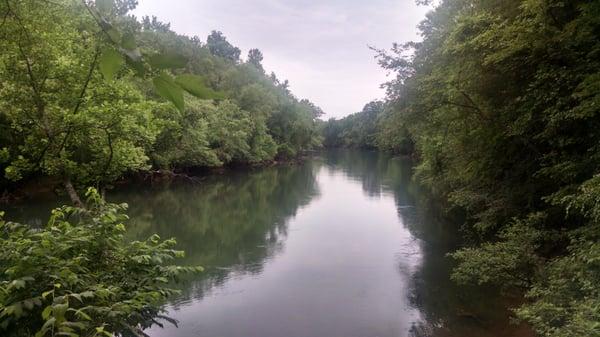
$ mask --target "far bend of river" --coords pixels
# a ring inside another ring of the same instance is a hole
[[[411,181],[411,162],[375,152],[347,151],[331,151],[300,164],[289,165],[209,176],[200,183],[174,183],[157,187],[132,187],[109,194],[110,201],[130,203],[128,231],[132,239],[143,239],[156,232],[163,238],[176,237],[179,248],[187,251],[183,264],[204,266],[207,270],[181,285],[182,295],[169,302],[167,315],[179,321],[178,327],[166,323],[164,329],[156,326],[145,331],[152,337],[399,337],[410,336],[455,337],[502,337],[528,335],[524,329],[509,324],[504,304],[486,290],[458,287],[449,280],[451,262],[445,255],[455,247],[456,236],[452,226],[446,225],[429,212],[419,191]],[[6,215],[41,223],[52,202],[40,202],[10,208]]]

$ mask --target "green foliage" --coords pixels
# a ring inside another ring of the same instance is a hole
[[[232,62],[239,62],[241,52],[239,48],[235,47],[228,42],[225,36],[221,32],[217,31],[212,31],[207,40],[207,46],[212,54]]]
[[[103,76],[110,82],[114,77],[114,76],[124,63],[124,60],[121,55],[112,48],[106,47],[102,52],[100,57],[99,64],[99,69]]]
[[[263,57],[263,56],[262,52],[258,49],[251,49],[248,54],[248,58],[247,62],[251,64],[255,67],[260,71],[264,73],[264,69],[262,65]]]
[[[152,323],[161,312],[163,301],[175,291],[168,287],[168,282],[179,279],[182,274],[201,271],[201,267],[180,267],[168,264],[175,259],[183,256],[183,252],[173,249],[175,240],[162,241],[155,235],[145,241],[128,243],[124,238],[127,216],[123,213],[127,206],[105,203],[93,188],[86,193],[88,209],[65,206],[54,210],[48,224],[43,228],[39,229],[20,224],[0,220],[0,268],[4,271],[0,276],[0,330],[3,336],[53,336],[57,335],[80,336],[113,336],[113,333],[143,335],[141,328]]]
[[[170,69],[181,68],[185,67],[188,61],[187,58],[179,54],[172,52],[167,53],[163,53],[157,54],[150,56],[148,62],[154,67],[160,69]]]
[[[595,1],[525,0],[495,1],[448,1],[440,2],[420,25],[423,41],[418,43],[395,44],[390,53],[378,50],[380,66],[397,73],[396,78],[386,84],[389,99],[376,136],[378,148],[394,150],[407,147],[420,160],[414,176],[438,198],[444,200],[447,211],[457,211],[465,215],[464,229],[470,244],[452,255],[459,262],[454,275],[456,281],[492,284],[508,289],[526,292],[528,301],[517,310],[518,317],[530,323],[539,334],[545,336],[599,336],[598,313],[598,221],[600,192],[597,175],[600,169],[599,99],[600,95],[600,3]]]
[[[554,337],[563,336],[571,337],[582,336],[600,336],[600,290],[597,283],[600,278],[600,249],[599,238],[600,227],[597,225],[569,235],[572,238],[566,255],[553,259],[546,265],[540,276],[527,293],[527,298],[531,300],[516,311],[518,317],[530,323],[541,335]]]
[[[153,79],[153,83],[156,90],[159,95],[164,98],[170,101],[181,111],[184,109],[183,91],[180,86],[177,85],[171,76],[163,72],[159,75]]]
[[[536,229],[541,221],[539,214],[525,221],[516,221],[501,231],[498,236],[498,241],[485,243],[478,248],[463,248],[450,255],[459,263],[453,274],[453,279],[460,283],[494,284],[501,285],[506,288],[513,287],[523,287],[529,285],[539,263],[540,258],[536,253],[543,241],[542,232]]]
[[[196,38],[179,35],[170,30],[170,26],[153,18],[143,18],[140,23],[126,13],[137,5],[134,1],[99,1],[94,3],[75,0],[44,1],[30,0],[22,1],[10,0],[0,3],[1,30],[0,81],[0,186],[16,187],[18,183],[40,176],[80,187],[89,185],[106,186],[129,173],[158,168],[181,170],[196,166],[215,166],[233,163],[258,163],[275,159],[279,149],[290,148],[295,155],[321,145],[316,120],[321,110],[306,100],[298,100],[287,90],[287,81],[281,84],[274,75],[266,76],[259,65],[263,55],[255,49],[248,63],[239,63],[239,49],[229,44],[222,33],[212,33],[205,46]]]
[[[377,135],[382,127],[380,119],[384,111],[384,103],[381,101],[374,101],[366,104],[362,111],[345,117],[339,120],[331,119],[324,126],[323,132],[324,138],[324,145],[330,147],[372,148],[377,147]]]
[[[597,175],[580,185],[578,192],[559,200],[566,208],[569,215],[574,217],[583,216],[589,221],[586,225],[569,233],[567,237],[568,241],[567,254],[551,260],[527,292],[527,296],[531,301],[517,310],[518,317],[531,323],[537,331],[546,336],[595,336],[600,334],[600,289],[597,282],[600,278],[600,208],[598,204],[600,193],[600,181]]]
[[[187,74],[183,74],[176,77],[175,82],[182,88],[189,93],[197,97],[214,99],[221,99],[225,97],[222,94],[215,91],[205,85],[203,78],[197,75]]]

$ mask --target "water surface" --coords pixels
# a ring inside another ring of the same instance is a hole
[[[303,163],[207,177],[199,183],[181,182],[161,186],[125,189],[108,195],[111,201],[130,203],[130,239],[143,239],[156,232],[163,238],[176,237],[180,249],[186,250],[185,265],[203,265],[207,269],[181,286],[182,293],[168,304],[168,315],[179,321],[178,327],[167,324],[163,328],[155,326],[145,332],[154,337],[368,337],[437,336],[476,337],[526,335],[521,328],[509,325],[504,303],[496,298],[490,290],[458,287],[449,280],[451,262],[445,255],[457,245],[454,227],[439,220],[425,205],[423,195],[411,180],[411,163],[407,160],[373,152],[337,151],[327,153]],[[12,208],[9,213],[40,223],[48,203],[39,202]]]

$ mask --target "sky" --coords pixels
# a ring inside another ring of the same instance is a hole
[[[134,14],[139,17],[146,15],[157,16],[160,21],[171,23],[171,29],[181,34],[200,37],[204,41],[212,29],[222,31],[230,43],[240,48],[245,59],[249,48],[259,48],[264,55],[263,66],[269,72],[274,71],[280,80],[288,79],[293,93],[300,98],[307,98],[323,109],[326,114],[323,118],[339,118],[358,111],[371,100],[385,97],[380,85],[386,81],[386,71],[379,67],[372,51],[367,47],[388,48],[395,42],[404,42],[419,39],[417,25],[425,16],[428,8],[416,5],[414,0],[168,0],[140,0]]]

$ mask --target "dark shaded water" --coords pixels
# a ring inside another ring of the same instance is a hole
[[[132,188],[109,195],[110,200],[130,203],[130,238],[145,238],[156,232],[163,238],[176,237],[180,248],[186,251],[185,264],[205,266],[206,271],[182,286],[182,295],[172,300],[168,307],[169,315],[179,321],[179,327],[169,326],[151,328],[146,332],[155,337],[314,337],[491,336],[526,336],[526,331],[508,324],[505,305],[484,289],[456,287],[449,279],[451,261],[444,256],[456,245],[453,227],[436,220],[423,202],[423,198],[412,181],[409,161],[372,152],[337,151],[328,153],[298,165],[277,167],[208,177],[200,184],[178,183],[152,188]],[[57,201],[39,202],[12,208],[8,214],[40,223],[47,215],[48,206]]]

